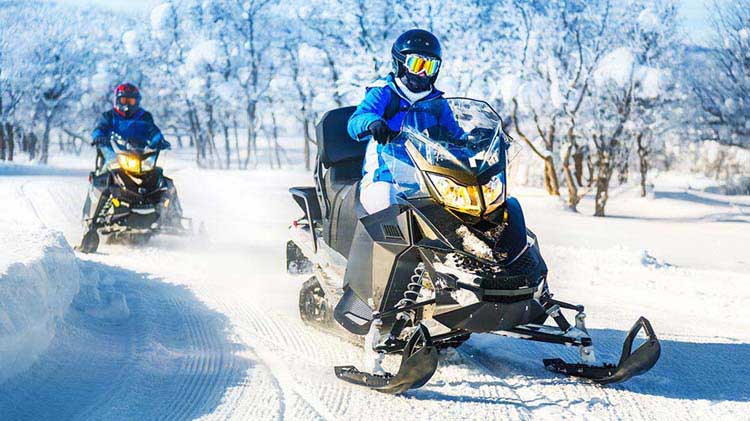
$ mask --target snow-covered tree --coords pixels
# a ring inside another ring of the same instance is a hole
[[[604,216],[611,179],[616,170],[627,171],[630,150],[636,149],[642,159],[642,187],[645,195],[645,174],[648,167],[649,142],[657,141],[664,125],[663,119],[668,118],[667,107],[674,99],[674,86],[669,72],[662,67],[674,61],[675,46],[676,10],[673,4],[663,3],[658,10],[649,5],[634,3],[618,10],[623,15],[617,20],[623,23],[612,36],[618,47],[610,51],[602,58],[594,71],[590,99],[587,104],[590,117],[585,130],[595,152],[596,179],[595,216]]]
[[[514,130],[544,162],[544,184],[549,194],[559,195],[559,180],[555,158],[560,153],[569,194],[568,205],[574,211],[579,200],[578,189],[582,183],[582,166],[584,142],[580,141],[581,108],[589,92],[593,71],[606,51],[611,48],[611,32],[618,23],[612,13],[610,1],[559,0],[545,4],[534,2],[515,2],[515,13],[521,25],[521,42],[516,49],[520,52],[518,72],[506,75],[501,82],[501,92],[512,113]],[[574,167],[580,170],[574,175],[570,167],[571,155],[578,161]]]
[[[691,85],[696,101],[701,112],[695,115],[697,130],[702,139],[718,141],[723,144],[750,148],[750,81],[750,8],[746,0],[728,0],[715,3],[709,11],[712,18],[714,32],[706,59],[701,61],[701,66],[696,66],[690,73]]]

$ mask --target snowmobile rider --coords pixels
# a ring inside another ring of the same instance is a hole
[[[170,149],[171,145],[164,138],[160,130],[154,123],[152,115],[140,106],[141,96],[139,89],[131,83],[125,83],[117,86],[114,91],[113,108],[105,112],[100,116],[92,133],[93,144],[97,147],[96,167],[90,179],[93,187],[94,183],[101,183],[103,177],[109,177],[107,170],[107,163],[115,159],[115,153],[110,141],[113,134],[134,136],[140,139],[147,139],[146,143],[142,146],[160,150]],[[95,204],[88,209],[86,232],[97,229],[92,218],[98,214],[109,195],[106,189],[99,197]]]
[[[442,60],[441,46],[436,36],[426,30],[412,29],[401,34],[394,42],[391,50],[393,71],[367,88],[365,97],[348,121],[348,132],[351,138],[359,141],[358,136],[369,131],[371,135],[363,139],[368,142],[364,163],[360,194],[360,201],[367,212],[371,214],[387,208],[395,202],[398,192],[392,176],[381,155],[384,147],[400,129],[405,116],[411,105],[421,101],[442,99],[443,93],[434,87]],[[462,137],[464,133],[456,121],[447,102],[442,101],[439,121],[456,138]]]
[[[114,91],[113,108],[105,112],[100,116],[92,133],[93,143],[97,148],[97,170],[101,170],[104,164],[114,158],[114,151],[110,143],[110,139],[113,133],[118,134],[126,133],[134,122],[146,123],[139,125],[139,129],[145,131],[140,138],[149,139],[147,146],[153,149],[170,149],[171,145],[164,138],[159,128],[154,124],[152,114],[140,107],[141,97],[139,89],[131,83],[125,83],[117,86]]]

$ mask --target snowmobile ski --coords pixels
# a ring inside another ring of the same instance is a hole
[[[560,359],[547,359],[543,361],[546,368],[552,372],[589,379],[600,384],[619,383],[646,372],[652,368],[659,359],[661,349],[660,344],[650,323],[646,318],[641,317],[631,329],[625,340],[621,357],[617,366],[610,364],[599,366],[577,363],[568,363]],[[634,340],[642,328],[648,339],[633,352],[632,348]]]
[[[97,249],[100,241],[99,236],[96,229],[89,229],[85,234],[82,239],[81,243],[76,249],[76,250],[86,254],[94,253]]]
[[[411,389],[420,387],[427,383],[437,369],[438,361],[438,352],[432,341],[428,329],[421,324],[413,333],[403,351],[402,361],[396,376],[389,373],[380,375],[362,372],[353,366],[335,366],[335,373],[338,378],[353,384],[364,386],[384,393],[399,394]]]

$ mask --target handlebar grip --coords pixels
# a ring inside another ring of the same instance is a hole
[[[371,130],[365,130],[365,131],[357,135],[357,139],[360,140],[364,139],[364,138],[372,135],[372,134]]]

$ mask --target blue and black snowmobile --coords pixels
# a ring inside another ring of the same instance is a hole
[[[506,180],[507,152],[513,141],[503,130],[500,117],[489,104],[473,99],[440,99],[415,103],[406,114],[402,128],[385,147],[382,155],[399,191],[398,204],[368,216],[359,202],[362,164],[366,142],[355,142],[347,135],[346,124],[355,107],[335,109],[325,114],[316,129],[318,153],[314,187],[292,187],[291,194],[305,214],[290,226],[291,241],[287,243],[287,267],[290,272],[313,272],[313,276],[303,285],[299,294],[300,317],[307,323],[364,339],[368,370],[361,371],[352,366],[335,366],[335,373],[340,379],[388,393],[399,393],[424,385],[437,370],[439,349],[458,346],[473,334],[491,334],[577,347],[582,361],[574,364],[558,359],[544,359],[544,365],[553,372],[586,378],[602,384],[624,381],[651,369],[660,357],[660,344],[648,320],[641,317],[627,335],[618,364],[595,365],[594,345],[585,325],[584,307],[553,299],[547,280],[548,269],[541,255],[537,237],[527,227],[518,200],[507,196]],[[434,110],[444,110],[444,105],[433,101],[446,101],[465,134],[457,138],[442,126]],[[402,353],[401,365],[395,374],[385,372],[379,364],[384,354]],[[633,350],[634,341],[641,330],[647,338]],[[562,314],[569,311],[575,313],[573,324]]]

